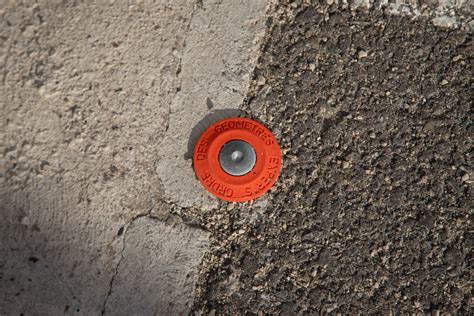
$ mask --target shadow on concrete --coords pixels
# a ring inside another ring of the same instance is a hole
[[[113,219],[98,194],[94,199],[99,204],[92,202],[82,194],[81,183],[64,181],[59,184],[47,177],[19,189],[14,189],[0,185],[0,287],[0,315],[101,315],[105,314],[148,315],[158,314],[187,315],[191,307],[199,262],[207,248],[208,233],[195,227],[189,227],[178,220],[167,223],[143,214],[130,218],[128,209],[121,210],[122,220]]]
[[[190,134],[187,147],[187,151],[184,155],[184,159],[188,160],[192,159],[195,145],[201,135],[208,127],[214,123],[224,119],[236,117],[243,117],[244,113],[238,109],[217,109],[219,110],[214,110],[199,121],[193,128]]]

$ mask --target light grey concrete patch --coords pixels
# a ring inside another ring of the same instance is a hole
[[[182,224],[171,226],[147,217],[142,217],[134,221],[126,231],[124,239],[125,244],[120,263],[112,285],[111,293],[105,308],[105,313],[113,315],[185,315],[189,313],[194,295],[194,289],[197,277],[197,268],[208,245],[209,234],[197,228],[190,228]]]
[[[161,182],[153,167],[159,155],[158,147],[167,130],[170,106],[182,79],[178,79],[185,34],[195,7],[190,1],[101,1],[94,3],[51,1],[0,1],[0,215],[1,277],[12,281],[0,282],[0,315],[10,312],[56,314],[68,310],[90,315],[101,313],[123,246],[123,229],[132,218],[151,213],[161,218],[167,218],[170,209],[157,206],[162,199]],[[201,18],[203,23],[212,18],[210,11],[203,11]],[[35,262],[27,260],[32,256],[40,260]]]
[[[246,93],[257,58],[260,41],[264,31],[265,14],[267,9],[268,0],[246,0],[244,1],[203,1],[194,12],[186,38],[181,62],[180,83],[180,90],[171,104],[170,111],[169,127],[163,141],[160,145],[159,159],[156,168],[162,182],[168,200],[183,207],[194,206],[209,209],[217,206],[217,200],[209,196],[195,178],[191,160],[186,160],[187,144],[193,128],[208,112],[209,101],[213,104],[215,109],[234,109],[240,106]]]
[[[400,14],[411,15],[417,17],[423,16],[431,19],[433,24],[437,26],[449,28],[456,28],[460,27],[465,28],[472,28],[471,21],[472,23],[472,2],[463,0],[440,0],[436,1],[428,1],[424,3],[416,1],[396,1],[393,3],[388,3],[388,1],[384,1],[383,5],[387,5],[391,14]]]
[[[431,19],[433,24],[438,26],[450,28],[456,28],[460,27],[472,29],[472,1],[460,0],[432,0],[428,1],[406,0],[397,0],[393,1],[385,0],[378,1],[370,0],[354,0],[350,1],[344,0],[328,0],[327,4],[340,3],[349,6],[353,9],[364,8],[385,8],[388,13],[395,15],[404,15],[416,17],[426,17]]]

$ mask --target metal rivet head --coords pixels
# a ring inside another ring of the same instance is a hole
[[[246,174],[252,170],[255,165],[256,161],[256,156],[255,151],[252,146],[248,143],[244,141],[239,140],[235,140],[227,143],[223,145],[219,153],[219,162],[223,170],[227,173],[234,176],[242,176]]]

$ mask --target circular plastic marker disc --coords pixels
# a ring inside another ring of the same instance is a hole
[[[195,145],[193,160],[196,175],[207,191],[221,199],[233,202],[242,202],[255,199],[263,194],[271,188],[277,180],[281,166],[281,153],[276,139],[267,128],[255,121],[245,118],[232,118],[219,121],[206,129]]]

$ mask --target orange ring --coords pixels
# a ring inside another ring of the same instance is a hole
[[[193,160],[196,175],[207,191],[221,199],[232,202],[241,202],[253,200],[267,192],[277,180],[281,166],[281,153],[277,142],[274,136],[267,128],[255,121],[245,118],[233,118],[222,120],[208,127],[201,136],[195,146]],[[256,162],[253,168],[246,174],[242,176],[234,176],[225,172],[220,165],[218,157],[222,146],[231,140],[241,140],[250,144],[256,152]]]

